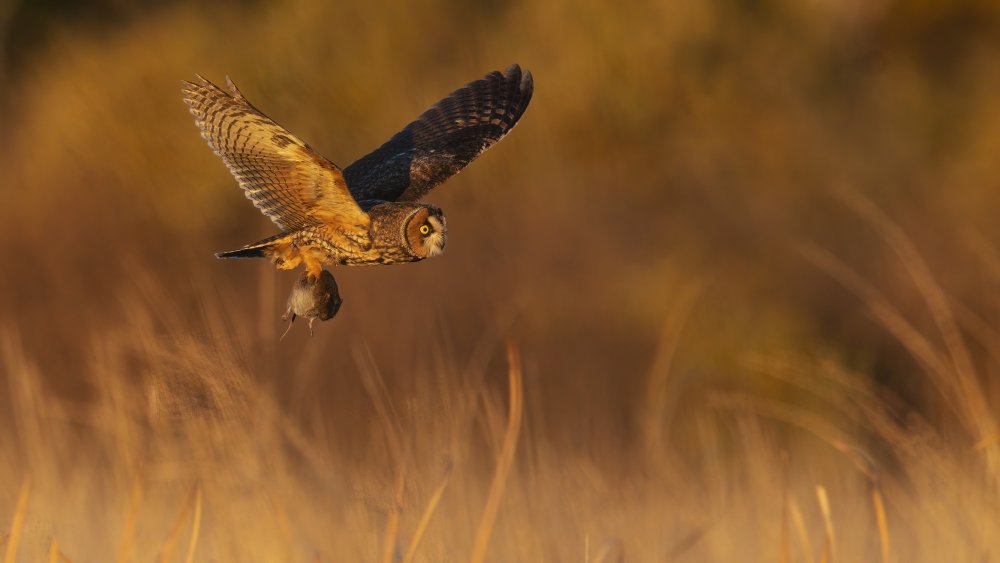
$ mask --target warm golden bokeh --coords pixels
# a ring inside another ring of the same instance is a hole
[[[0,7],[0,194],[0,437],[0,561],[144,561],[530,561],[990,561],[1000,555],[1000,112],[1000,4],[988,1],[667,1],[649,2],[507,1],[223,2],[211,7],[183,0],[145,4],[106,0],[89,9],[23,1]],[[338,318],[278,340],[285,297],[296,275],[259,261],[220,262],[211,255],[274,233],[200,138],[180,95],[181,79],[231,76],[253,103],[342,167],[379,144],[445,93],[515,61],[533,72],[536,95],[513,134],[428,198],[447,213],[450,242],[444,255],[413,265],[335,270],[344,303]]]

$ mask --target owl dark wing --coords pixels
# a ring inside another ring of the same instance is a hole
[[[195,118],[196,124],[212,149],[220,156],[250,200],[283,230],[288,231],[320,223],[331,223],[344,230],[367,232],[368,218],[351,195],[340,169],[251,105],[233,83],[227,79],[230,93],[199,76],[197,83],[186,82],[183,89],[184,99]]]
[[[503,73],[496,71],[457,90],[438,102],[380,147],[344,169],[344,175],[351,192],[357,200],[417,201],[433,188],[461,170],[478,156],[505,136],[516,124],[529,104],[533,91],[533,81],[530,72],[523,72],[516,63]]]

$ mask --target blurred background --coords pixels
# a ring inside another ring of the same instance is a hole
[[[1000,156],[1000,5],[990,1],[596,1],[246,2],[6,0],[0,4],[0,325],[0,511],[23,558],[55,549],[71,560],[166,560],[190,547],[196,560],[393,560],[419,542],[415,561],[463,560],[492,529],[488,561],[833,560],[992,560],[1000,555],[1000,455],[995,415],[1000,397]],[[285,299],[295,277],[262,261],[217,261],[211,255],[275,233],[199,136],[180,94],[180,82],[198,73],[220,84],[228,74],[256,106],[342,167],[367,153],[452,89],[515,62],[535,75],[535,96],[515,132],[427,199],[448,214],[448,251],[434,260],[388,268],[336,269],[344,308],[312,338],[298,325],[279,343]],[[481,524],[509,415],[507,342],[520,350],[524,405],[518,445],[495,525]],[[433,516],[421,544],[418,523],[427,506]],[[440,505],[427,504],[440,483],[447,483]]]

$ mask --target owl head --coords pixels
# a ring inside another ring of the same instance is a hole
[[[407,216],[403,223],[404,233],[404,239],[411,253],[420,258],[428,258],[442,253],[447,243],[447,231],[446,220],[441,209],[432,205],[419,205]]]

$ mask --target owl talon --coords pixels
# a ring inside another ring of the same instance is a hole
[[[309,332],[311,337],[314,336],[314,332],[313,323],[315,322],[316,318],[317,317],[311,317],[309,321]]]
[[[322,276],[323,271],[322,267],[317,264],[306,264],[306,281],[314,286],[318,285]]]

